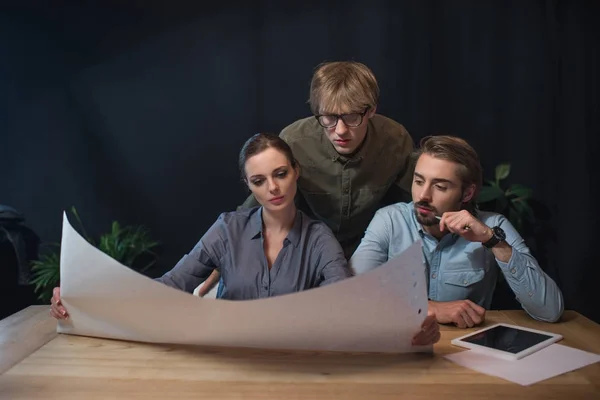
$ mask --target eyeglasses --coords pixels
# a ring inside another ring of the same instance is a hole
[[[342,119],[345,125],[349,127],[356,127],[362,124],[363,118],[366,114],[370,108],[366,108],[362,113],[337,114],[319,115],[315,115],[315,117],[318,121],[321,126],[325,128],[331,128],[336,126],[339,119]]]

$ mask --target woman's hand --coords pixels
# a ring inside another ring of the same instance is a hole
[[[60,288],[56,286],[53,290],[53,296],[51,300],[51,308],[50,313],[54,318],[59,319],[67,319],[69,316],[66,310],[61,302],[60,295]]]
[[[440,340],[441,334],[440,336],[439,326],[437,322],[435,314],[429,310],[426,318],[423,322],[421,326],[421,331],[414,336],[412,340],[412,345],[431,345],[436,343]]]
[[[216,268],[211,274],[201,285],[199,289],[198,294],[199,297],[203,297],[207,294],[219,283],[220,277],[220,273]]]

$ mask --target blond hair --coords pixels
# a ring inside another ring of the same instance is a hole
[[[376,107],[379,99],[379,86],[373,73],[366,65],[353,61],[324,62],[316,68],[311,82],[309,102],[312,112],[316,115],[326,112],[332,112],[345,106],[350,108],[351,112],[361,112],[368,108]]]

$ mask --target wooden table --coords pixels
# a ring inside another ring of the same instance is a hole
[[[491,398],[600,399],[600,362],[596,364],[526,387],[460,367],[443,358],[444,354],[462,350],[450,345],[450,340],[469,331],[442,326],[442,340],[435,347],[434,354],[414,354],[396,355],[271,351],[146,344],[55,334],[55,323],[49,316],[47,306],[32,306],[0,322],[0,373],[0,398],[13,400],[38,398],[49,399],[196,399],[200,398],[223,399],[353,399],[388,398],[448,399],[453,400]],[[506,322],[561,333],[564,337],[562,344],[600,354],[600,326],[575,312],[566,311],[560,324],[537,323],[520,311],[489,311],[486,323]]]

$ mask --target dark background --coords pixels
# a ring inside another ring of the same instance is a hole
[[[535,199],[547,209],[532,245],[545,270],[556,279],[565,294],[566,306],[600,322],[595,293],[600,282],[598,259],[598,179],[592,171],[599,135],[599,37],[600,1],[344,1],[238,2],[225,0],[200,6],[174,2],[30,2],[0,10],[0,202],[25,213],[27,223],[45,242],[60,241],[63,210],[76,206],[90,234],[107,232],[113,219],[125,224],[144,224],[161,243],[159,263],[150,274],[155,276],[167,270],[192,247],[221,212],[233,209],[247,197],[236,168],[237,151],[249,136],[259,131],[277,132],[296,119],[309,115],[308,90],[313,68],[322,61],[352,59],[371,66],[383,90],[378,111],[404,124],[416,141],[428,134],[445,132],[466,138],[480,153],[488,179],[499,162],[510,162],[513,169],[509,181],[533,187]],[[2,291],[2,302],[19,309],[25,306],[8,288]]]

